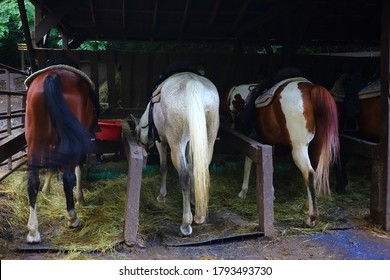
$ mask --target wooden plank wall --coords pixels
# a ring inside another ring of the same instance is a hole
[[[113,50],[103,51],[64,50],[42,49],[35,49],[38,66],[40,70],[49,58],[65,55],[69,56],[82,65],[82,70],[87,73],[96,85],[100,85],[106,80],[108,84],[108,102],[110,108],[127,108],[142,109],[146,107],[148,93],[156,80],[169,63],[176,60],[187,60],[198,66],[202,67],[205,71],[205,75],[215,84],[220,93],[235,85],[246,83],[252,83],[258,81],[259,67],[267,67],[274,70],[279,68],[281,57],[276,55],[264,55],[229,53],[190,53],[155,51],[151,52],[143,51],[119,51]],[[341,73],[351,68],[378,68],[379,58],[344,58],[328,56],[297,56],[295,65],[301,69],[307,78],[330,88]],[[120,85],[115,86],[115,76],[119,73],[121,80]]]
[[[251,55],[233,55],[226,53],[201,53],[157,52],[135,51],[98,51],[35,49],[37,62],[39,69],[43,68],[46,61],[51,58],[66,55],[72,58],[82,65],[82,70],[87,73],[94,82],[101,85],[103,81],[107,80],[108,84],[109,94],[108,98],[110,107],[139,108],[146,108],[147,94],[154,83],[158,79],[160,74],[170,62],[177,60],[187,60],[204,69],[207,77],[214,82],[220,92],[234,85],[245,83],[250,83],[256,80],[257,74],[257,65],[263,64],[278,59],[263,56]],[[115,75],[119,72],[121,76],[120,90],[116,90],[115,83]]]

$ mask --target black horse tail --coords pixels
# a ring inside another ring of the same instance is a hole
[[[73,159],[79,160],[84,155],[93,151],[93,146],[91,140],[92,136],[88,130],[82,126],[82,125],[69,109],[69,107],[64,98],[61,83],[58,74],[53,74],[46,77],[44,83],[44,94],[53,129],[57,132],[59,139],[58,145],[50,156],[49,164],[53,165],[63,165]]]

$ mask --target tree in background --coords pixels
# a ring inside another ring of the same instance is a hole
[[[0,23],[0,63],[2,63],[19,69],[21,66],[21,55],[16,44],[25,42],[25,39],[17,1],[13,0],[1,0]],[[89,50],[105,50],[109,43],[97,41],[86,41],[80,47],[80,49]],[[33,30],[34,22],[34,13],[35,9],[33,4],[29,1],[24,1],[28,19],[30,30]],[[61,48],[62,44],[60,37],[57,30],[53,29],[50,34],[49,48]],[[29,59],[25,59],[26,63],[28,63]]]
[[[2,0],[0,18],[0,62],[7,65],[17,68],[20,68],[21,64],[21,57],[20,52],[17,47],[17,43],[21,43],[25,42],[25,39],[23,31],[22,24],[20,18],[19,10],[17,1],[13,0]],[[34,17],[34,7],[29,1],[25,1],[26,8],[29,25],[33,27]]]

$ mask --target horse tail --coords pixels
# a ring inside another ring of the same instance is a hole
[[[58,133],[59,142],[49,164],[60,165],[67,162],[69,158],[77,157],[92,151],[91,134],[81,124],[73,114],[64,98],[60,79],[57,74],[51,74],[46,77],[44,81],[44,94],[52,126],[52,129]]]
[[[208,164],[209,166],[208,141],[205,110],[202,98],[204,86],[199,81],[191,80],[187,83],[186,90],[186,101],[187,115],[189,127],[189,151],[190,161],[192,162],[193,170],[194,187],[195,197],[195,218],[199,218],[206,217],[208,205],[209,187],[210,182]]]
[[[314,141],[318,141],[321,145],[320,153],[317,167],[316,168],[317,188],[319,195],[330,195],[329,178],[329,173],[330,165],[339,159],[339,147],[338,124],[338,116],[336,104],[332,96],[328,90],[322,86],[317,85],[311,89],[311,98],[313,105],[316,122],[316,133]]]

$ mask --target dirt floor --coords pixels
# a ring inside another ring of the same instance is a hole
[[[224,240],[218,240],[200,245],[172,247],[166,245],[157,238],[143,245],[128,248],[124,243],[119,244],[110,251],[105,253],[97,252],[74,252],[70,253],[44,249],[40,251],[40,246],[28,246],[26,251],[19,245],[24,243],[26,231],[15,231],[8,222],[11,210],[1,206],[0,216],[0,259],[16,260],[25,259],[37,260],[54,259],[106,259],[163,260],[173,259],[184,260],[215,259],[234,260],[253,259],[288,260],[326,260],[363,259],[390,260],[390,234],[369,225],[369,221],[363,220],[355,220],[352,228],[341,230],[329,230],[312,234],[302,233],[299,228],[294,229],[281,227],[276,227],[276,233],[273,239],[258,236],[242,237]],[[3,193],[0,197],[0,205],[7,205],[3,203],[7,195]]]
[[[26,228],[14,228],[10,221],[13,211],[7,202],[10,198],[10,193],[1,190],[0,195],[0,259],[17,260],[87,259],[152,260],[195,260],[204,259],[243,260],[247,259],[254,260],[260,259],[279,260],[352,260],[358,259],[363,260],[390,260],[390,233],[384,231],[374,224],[368,217],[368,209],[364,206],[355,205],[352,212],[345,211],[341,208],[334,208],[341,220],[349,220],[336,228],[319,227],[310,231],[303,230],[297,222],[275,221],[275,236],[271,239],[257,235],[241,236],[230,238],[213,239],[212,241],[182,246],[169,246],[162,236],[157,234],[146,242],[141,240],[139,246],[130,247],[121,242],[104,252],[98,251],[93,252],[77,250],[66,251],[43,245],[37,245],[27,246],[25,242]],[[280,171],[274,170],[280,178],[284,173],[290,174],[292,170]],[[194,225],[194,232],[201,230],[198,226]],[[355,215],[359,212],[364,214]]]
[[[379,233],[362,229],[332,231],[326,234],[302,235],[297,234],[289,235],[284,235],[280,232],[271,241],[262,237],[252,238],[245,238],[227,241],[222,241],[199,246],[169,247],[159,244],[157,240],[155,244],[149,244],[144,247],[129,247],[120,244],[113,252],[103,253],[90,253],[83,252],[67,254],[68,253],[23,251],[12,248],[12,240],[1,238],[0,259],[9,259],[13,260],[26,259],[36,260],[49,259],[117,259],[152,260],[166,260],[170,259],[187,260],[213,259],[236,260],[250,259],[289,260],[353,260],[357,259],[364,260],[390,260],[390,237]]]

